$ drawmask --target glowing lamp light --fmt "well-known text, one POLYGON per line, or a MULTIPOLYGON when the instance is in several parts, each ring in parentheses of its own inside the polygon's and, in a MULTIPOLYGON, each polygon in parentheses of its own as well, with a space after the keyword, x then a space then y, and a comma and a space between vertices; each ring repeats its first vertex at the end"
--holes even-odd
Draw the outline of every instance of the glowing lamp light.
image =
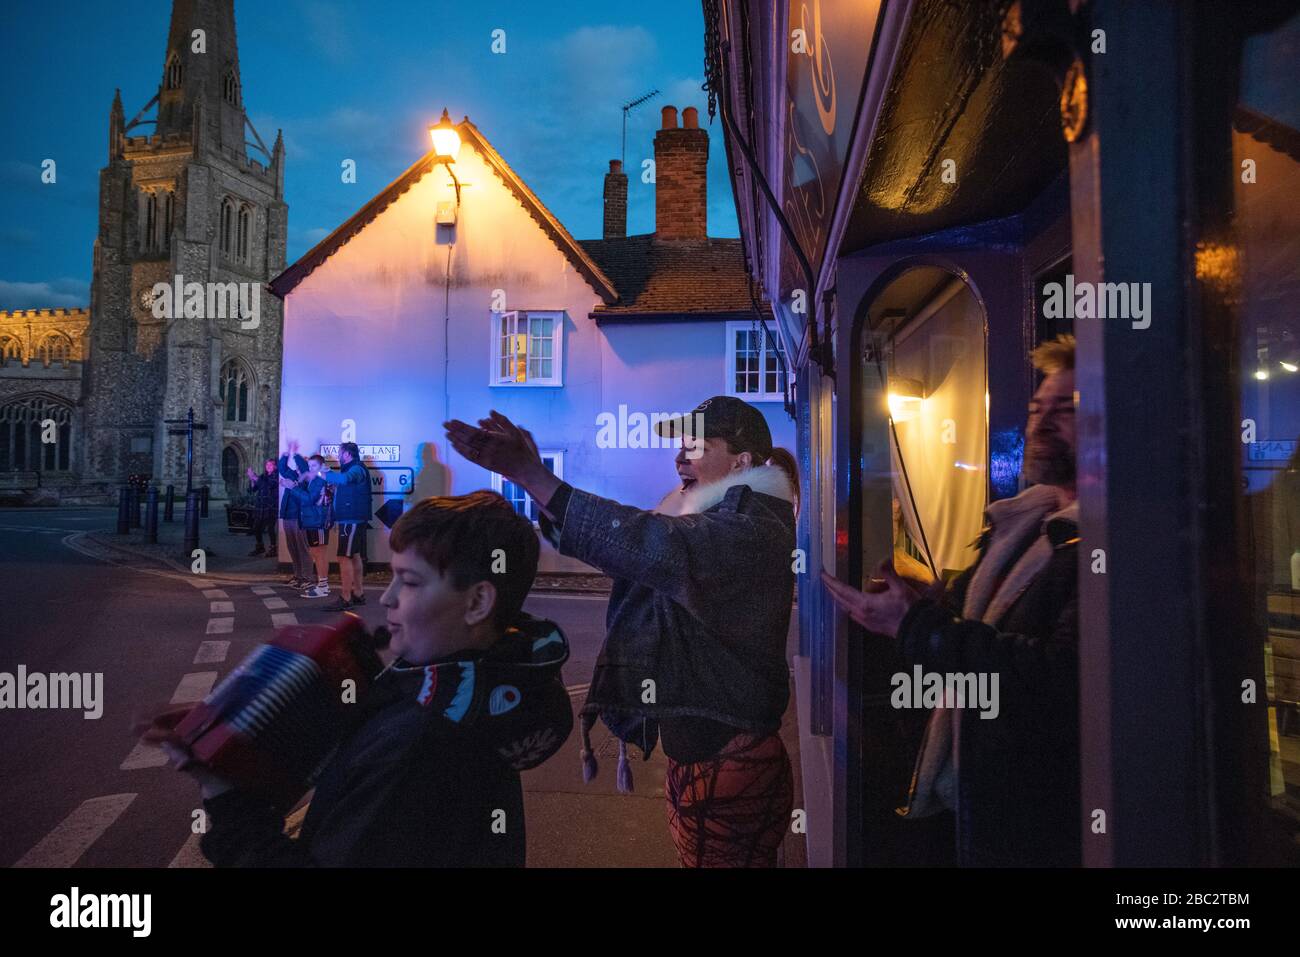
POLYGON ((924 398, 924 387, 920 381, 908 378, 898 378, 891 381, 887 398, 891 418, 896 422, 904 422, 919 418, 924 398))
POLYGON ((1254 375, 1257 380, 1264 381, 1269 378, 1269 374, 1267 370, 1261 369, 1255 372, 1254 375))
POLYGON ((1280 364, 1285 371, 1293 373, 1300 371, 1300 366, 1295 363, 1284 361, 1280 362, 1280 364))
POLYGON ((430 127, 429 131, 436 159, 441 162, 451 162, 455 160, 459 152, 461 144, 460 134, 450 119, 448 112, 445 108, 438 123, 430 127))

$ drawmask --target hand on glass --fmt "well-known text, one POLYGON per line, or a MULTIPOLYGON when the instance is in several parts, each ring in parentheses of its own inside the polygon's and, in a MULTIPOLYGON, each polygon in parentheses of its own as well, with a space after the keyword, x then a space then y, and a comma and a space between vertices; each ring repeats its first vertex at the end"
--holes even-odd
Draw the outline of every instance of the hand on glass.
POLYGON ((287 444, 287 449, 290 455, 296 455, 300 447, 298 441, 295 439, 290 439, 287 444))
POLYGON ((841 582, 823 570, 822 580, 835 603, 854 621, 871 632, 895 638, 903 619, 914 604, 927 594, 927 586, 915 580, 901 577, 895 571, 891 561, 885 560, 877 567, 876 576, 867 581, 865 591, 841 582))

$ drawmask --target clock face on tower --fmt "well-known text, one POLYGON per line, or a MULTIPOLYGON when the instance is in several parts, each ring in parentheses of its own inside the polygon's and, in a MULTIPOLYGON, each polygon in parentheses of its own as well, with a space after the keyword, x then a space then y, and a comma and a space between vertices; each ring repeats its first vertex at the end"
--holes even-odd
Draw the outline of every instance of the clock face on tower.
POLYGON ((157 297, 152 286, 143 288, 139 295, 139 301, 142 308, 147 312, 152 313, 154 303, 157 297))

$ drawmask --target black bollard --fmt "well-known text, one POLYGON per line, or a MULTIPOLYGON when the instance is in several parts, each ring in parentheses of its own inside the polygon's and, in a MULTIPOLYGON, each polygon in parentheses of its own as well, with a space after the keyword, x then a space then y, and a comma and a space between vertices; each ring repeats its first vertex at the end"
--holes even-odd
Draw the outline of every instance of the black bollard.
POLYGON ((132 518, 132 522, 133 526, 139 528, 143 527, 143 514, 145 499, 146 489, 137 487, 135 499, 135 511, 132 518))
POLYGON ((129 521, 128 494, 129 486, 124 485, 119 488, 119 496, 117 526, 117 534, 124 535, 129 534, 129 521))
POLYGON ((128 483, 128 520, 131 528, 135 528, 140 527, 140 519, 138 501, 138 491, 136 487, 133 483, 128 483))
POLYGON ((209 487, 206 485, 200 488, 201 498, 200 506, 201 510, 200 514, 202 518, 207 518, 209 513, 208 509, 209 501, 209 487))
POLYGON ((184 526, 184 547, 185 557, 187 561, 192 558, 193 551, 199 547, 199 514, 200 498, 198 490, 190 490, 186 496, 184 526))
POLYGON ((145 516, 145 542, 155 545, 158 541, 158 515, 159 493, 156 485, 151 484, 148 488, 145 516))
POLYGON ((163 520, 168 523, 174 522, 174 485, 169 484, 166 489, 166 496, 164 506, 164 513, 163 520))

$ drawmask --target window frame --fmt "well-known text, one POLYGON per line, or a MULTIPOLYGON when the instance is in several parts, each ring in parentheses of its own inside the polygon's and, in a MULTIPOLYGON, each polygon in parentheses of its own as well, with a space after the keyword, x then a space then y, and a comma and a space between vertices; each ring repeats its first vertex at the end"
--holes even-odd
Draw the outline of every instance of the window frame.
MULTIPOLYGON (((544 463, 548 458, 552 459, 554 464, 551 469, 556 478, 564 481, 564 470, 563 466, 564 454, 564 449, 538 449, 544 463)), ((503 496, 514 508, 514 503, 506 493, 504 486, 506 481, 499 473, 491 472, 492 490, 503 496)), ((527 493, 519 489, 523 495, 526 506, 525 512, 515 512, 529 519, 536 528, 540 522, 529 514, 533 510, 529 507, 536 504, 527 493)))
MULTIPOLYGON (((519 388, 548 388, 563 387, 564 347, 564 327, 567 314, 566 310, 542 309, 517 309, 490 313, 492 318, 489 338, 489 386, 519 388), (501 377, 498 370, 502 357, 499 346, 501 340, 503 323, 512 320, 517 324, 520 316, 527 318, 542 317, 553 319, 551 342, 552 375, 544 379, 527 379, 520 381, 501 377)), ((525 353, 525 369, 530 357, 525 353)), ((529 344, 533 340, 529 332, 529 344)))
MULTIPOLYGON (((737 351, 736 344, 737 332, 754 332, 754 322, 745 320, 735 320, 726 322, 726 342, 724 376, 724 394, 751 402, 785 402, 785 389, 775 392, 762 391, 756 392, 740 392, 735 389, 736 361, 737 351)), ((782 385, 788 387, 791 375, 789 362, 775 330, 768 328, 768 335, 760 335, 759 370, 760 387, 767 373, 765 366, 769 345, 769 334, 775 344, 778 356, 776 373, 782 385)))

